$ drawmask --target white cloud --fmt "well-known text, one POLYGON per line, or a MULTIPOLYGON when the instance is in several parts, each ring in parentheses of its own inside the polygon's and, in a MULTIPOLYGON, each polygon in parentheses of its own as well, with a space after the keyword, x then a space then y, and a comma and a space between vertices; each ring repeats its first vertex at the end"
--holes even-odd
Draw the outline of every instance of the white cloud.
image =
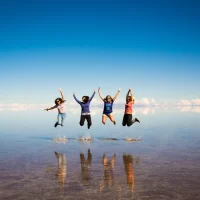
POLYGON ((44 109, 48 107, 50 107, 53 105, 51 104, 23 104, 17 103, 14 103, 10 104, 0 104, 0 109, 1 107, 0 111, 4 110, 19 111, 33 110, 37 110, 44 109))
POLYGON ((157 104, 154 98, 148 99, 150 98, 143 98, 140 100, 135 100, 135 104, 138 105, 148 106, 152 105, 153 106, 158 105, 158 102, 157 104))
POLYGON ((200 99, 194 99, 190 100, 180 100, 177 104, 180 106, 200 106, 200 99))
POLYGON ((200 113, 200 106, 181 106, 180 109, 181 112, 191 112, 200 113))
MULTIPOLYGON (((168 108, 172 106, 177 106, 181 107, 186 106, 200 106, 200 98, 189 100, 181 100, 177 102, 159 102, 159 103, 153 98, 145 98, 147 97, 140 99, 136 99, 134 107, 133 111, 134 110, 135 112, 135 108, 138 108, 136 112, 138 112, 142 114, 154 113, 156 107, 168 108), (145 106, 145 109, 141 108, 145 106)), ((54 106, 53 105, 52 103, 44 104, 26 104, 16 103, 6 104, 0 103, 0 111, 7 110, 17 111, 36 110, 41 110, 50 107, 54 106)), ((98 113, 102 113, 103 107, 103 103, 101 99, 93 98, 92 102, 91 103, 91 111, 96 111, 91 115, 95 115, 98 113)), ((80 113, 81 111, 80 105, 74 100, 70 100, 72 101, 67 101, 66 104, 67 111, 71 112, 74 114, 80 113)), ((125 98, 118 98, 114 104, 114 112, 119 113, 124 112, 125 98)), ((198 108, 189 109, 184 107, 183 111, 184 113, 187 109, 189 111, 193 110, 193 112, 197 111, 200 109, 198 108)))

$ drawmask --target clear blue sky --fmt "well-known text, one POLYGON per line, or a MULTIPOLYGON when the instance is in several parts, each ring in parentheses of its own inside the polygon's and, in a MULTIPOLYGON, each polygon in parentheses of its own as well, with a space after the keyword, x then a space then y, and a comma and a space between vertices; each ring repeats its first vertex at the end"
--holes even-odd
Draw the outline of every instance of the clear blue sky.
POLYGON ((79 96, 86 94, 90 95, 95 87, 101 86, 103 94, 115 94, 119 86, 122 90, 122 97, 129 87, 133 88, 136 98, 151 97, 161 101, 171 101, 183 99, 199 98, 200 72, 200 2, 192 0, 167 0, 126 0, 116 1, 103 0, 99 1, 91 0, 56 1, 46 0, 23 1, 19 0, 8 0, 0 3, 0 64, 1 68, 0 79, 0 88, 1 94, 0 103, 9 103, 13 102, 24 103, 43 103, 53 101, 58 95, 57 88, 62 87, 67 99, 71 100, 73 91, 79 96))

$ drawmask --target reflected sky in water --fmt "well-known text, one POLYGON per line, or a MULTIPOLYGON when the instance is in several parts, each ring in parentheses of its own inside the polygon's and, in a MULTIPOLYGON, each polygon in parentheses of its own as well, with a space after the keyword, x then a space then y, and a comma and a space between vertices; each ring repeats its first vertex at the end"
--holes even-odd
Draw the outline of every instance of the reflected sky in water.
POLYGON ((200 193, 200 127, 199 123, 200 119, 199 107, 148 108, 138 107, 134 109, 134 117, 136 117, 142 122, 133 125, 132 127, 123 127, 121 124, 123 116, 123 108, 115 108, 115 116, 117 124, 114 126, 109 120, 105 125, 101 124, 101 118, 102 108, 91 108, 92 112, 92 120, 93 124, 90 130, 86 127, 79 127, 80 109, 76 109, 68 108, 67 114, 64 127, 53 128, 56 120, 57 112, 47 112, 40 110, 16 111, 2 110, 0 113, 1 127, 0 132, 0 171, 0 199, 95 199, 200 199, 200 193), (52 139, 59 136, 65 136, 72 139, 68 140, 65 144, 53 142, 52 139), (83 136, 91 136, 97 138, 91 142, 75 140, 76 138, 83 136), (135 142, 128 142, 124 140, 126 137, 141 138, 141 141, 135 142), (112 137, 119 139, 106 141, 99 138, 112 137))

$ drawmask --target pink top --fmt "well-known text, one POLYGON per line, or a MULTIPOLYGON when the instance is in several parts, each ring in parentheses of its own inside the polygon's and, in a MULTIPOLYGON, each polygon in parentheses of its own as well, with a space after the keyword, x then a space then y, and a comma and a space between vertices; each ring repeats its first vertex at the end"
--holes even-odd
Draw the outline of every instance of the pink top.
POLYGON ((125 114, 132 114, 132 104, 134 103, 130 102, 127 104, 125 104, 125 114))
POLYGON ((65 113, 66 111, 65 104, 63 103, 59 104, 61 105, 57 105, 58 112, 61 113, 65 113))

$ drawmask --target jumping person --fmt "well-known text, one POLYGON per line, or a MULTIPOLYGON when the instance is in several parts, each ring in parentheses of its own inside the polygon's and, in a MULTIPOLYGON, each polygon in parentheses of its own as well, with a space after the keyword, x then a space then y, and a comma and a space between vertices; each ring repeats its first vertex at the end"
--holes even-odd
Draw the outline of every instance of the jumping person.
POLYGON ((66 110, 64 102, 65 102, 64 97, 64 96, 61 89, 59 89, 60 93, 62 98, 59 98, 59 97, 55 99, 55 103, 56 105, 50 108, 43 109, 47 111, 49 110, 52 110, 56 108, 58 109, 58 112, 57 121, 54 126, 54 127, 58 127, 56 126, 59 125, 63 126, 63 123, 66 116, 66 110))
POLYGON ((90 103, 92 100, 95 94, 95 89, 94 92, 92 96, 91 97, 90 99, 89 96, 83 96, 82 98, 82 102, 77 99, 75 95, 75 93, 73 93, 74 99, 75 99, 77 103, 79 103, 82 109, 81 112, 80 122, 80 126, 83 126, 84 124, 85 118, 87 121, 88 129, 90 129, 90 127, 92 124, 90 112, 89 106, 90 108, 90 103))
POLYGON ((98 92, 101 99, 103 100, 104 104, 104 108, 102 118, 102 122, 104 125, 108 117, 111 121, 112 121, 115 126, 116 122, 115 122, 112 109, 114 101, 115 101, 118 96, 120 92, 120 88, 119 87, 118 91, 114 97, 113 99, 110 95, 105 96, 107 97, 105 98, 103 98, 100 92, 100 88, 99 86, 98 92))
POLYGON ((132 91, 131 87, 128 91, 128 92, 126 96, 125 112, 124 115, 122 123, 123 126, 126 126, 127 124, 128 127, 132 125, 133 123, 137 122, 141 123, 140 122, 136 117, 133 121, 132 116, 132 105, 133 105, 135 100, 134 99, 132 92, 132 91), (129 95, 130 93, 130 97, 129 95))

